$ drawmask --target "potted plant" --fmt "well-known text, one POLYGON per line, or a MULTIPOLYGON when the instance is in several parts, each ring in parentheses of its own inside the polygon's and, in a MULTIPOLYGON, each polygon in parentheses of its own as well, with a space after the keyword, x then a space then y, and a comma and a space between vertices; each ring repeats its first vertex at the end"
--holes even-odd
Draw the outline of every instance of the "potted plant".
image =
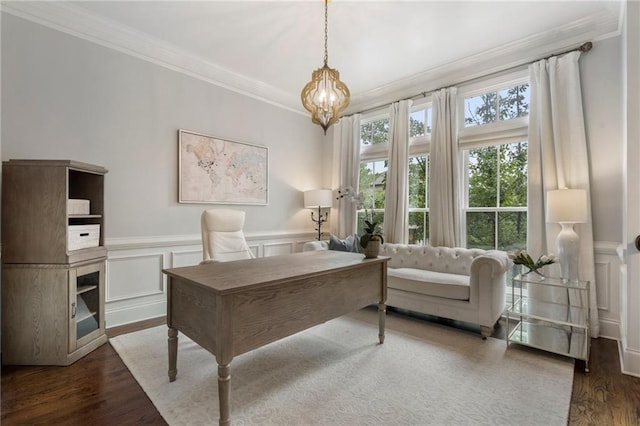
POLYGON ((365 258, 375 258, 379 255, 380 244, 384 243, 384 241, 381 229, 376 222, 365 220, 365 224, 364 233, 360 238, 360 244, 364 250, 365 258))

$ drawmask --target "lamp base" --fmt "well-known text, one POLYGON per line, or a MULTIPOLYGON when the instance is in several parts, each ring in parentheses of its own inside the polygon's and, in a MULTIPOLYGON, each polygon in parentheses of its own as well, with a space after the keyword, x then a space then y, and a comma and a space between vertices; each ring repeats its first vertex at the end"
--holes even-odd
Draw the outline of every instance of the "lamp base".
POLYGON ((559 258, 561 270, 561 278, 570 281, 578 280, 579 272, 579 251, 580 247, 579 242, 579 237, 573 227, 575 223, 565 222, 561 223, 562 229, 557 237, 558 256, 559 258))

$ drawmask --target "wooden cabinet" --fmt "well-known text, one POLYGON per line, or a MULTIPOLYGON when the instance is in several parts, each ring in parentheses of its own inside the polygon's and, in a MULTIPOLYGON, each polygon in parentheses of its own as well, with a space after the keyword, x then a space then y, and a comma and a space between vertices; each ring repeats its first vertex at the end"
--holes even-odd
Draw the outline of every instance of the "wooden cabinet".
POLYGON ((53 365, 68 365, 107 341, 104 314, 106 249, 104 245, 104 176, 108 170, 101 167, 67 160, 11 160, 3 163, 2 186, 2 364, 53 365), (69 206, 69 199, 88 200, 89 211, 78 212, 69 206), (78 243, 74 238, 92 238, 88 243, 78 243))

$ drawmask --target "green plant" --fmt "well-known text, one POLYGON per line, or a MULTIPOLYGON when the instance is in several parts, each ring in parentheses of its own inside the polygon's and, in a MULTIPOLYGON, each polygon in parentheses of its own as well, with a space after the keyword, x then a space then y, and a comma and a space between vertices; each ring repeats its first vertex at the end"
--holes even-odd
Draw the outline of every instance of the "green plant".
POLYGON ((384 241, 381 228, 378 226, 377 222, 372 222, 368 220, 364 220, 365 224, 364 233, 360 238, 360 244, 362 248, 366 248, 369 242, 369 241, 373 241, 377 240, 384 244, 384 241))

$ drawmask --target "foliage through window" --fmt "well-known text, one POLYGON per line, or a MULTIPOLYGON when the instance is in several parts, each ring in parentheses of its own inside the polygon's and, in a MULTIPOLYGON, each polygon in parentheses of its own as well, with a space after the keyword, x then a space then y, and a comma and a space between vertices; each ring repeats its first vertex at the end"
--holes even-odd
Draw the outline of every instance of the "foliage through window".
POLYGON ((409 177, 408 181, 409 189, 409 217, 408 242, 411 244, 426 245, 428 242, 429 222, 428 201, 428 179, 429 155, 422 155, 409 158, 409 177))
POLYGON ((367 146, 388 143, 389 135, 389 118, 384 118, 363 123, 360 127, 360 140, 361 146, 367 146))
POLYGON ((529 84, 522 84, 496 91, 486 93, 464 99, 464 119, 465 127, 477 126, 492 123, 499 121, 504 121, 528 115, 529 109, 529 100, 530 96, 529 84))
POLYGON ((364 161, 360 163, 359 180, 358 192, 361 196, 362 204, 357 211, 357 231, 358 235, 362 235, 364 227, 364 219, 376 222, 382 227, 383 225, 385 201, 385 193, 387 174, 387 160, 378 160, 376 161, 364 161))
POLYGON ((480 148, 466 151, 468 175, 468 207, 466 213, 466 226, 467 246, 476 248, 510 250, 517 248, 526 248, 527 202, 527 141, 480 148))
POLYGON ((432 109, 429 107, 420 106, 419 109, 412 111, 410 115, 410 137, 413 138, 424 136, 431 133, 432 117, 432 109))

